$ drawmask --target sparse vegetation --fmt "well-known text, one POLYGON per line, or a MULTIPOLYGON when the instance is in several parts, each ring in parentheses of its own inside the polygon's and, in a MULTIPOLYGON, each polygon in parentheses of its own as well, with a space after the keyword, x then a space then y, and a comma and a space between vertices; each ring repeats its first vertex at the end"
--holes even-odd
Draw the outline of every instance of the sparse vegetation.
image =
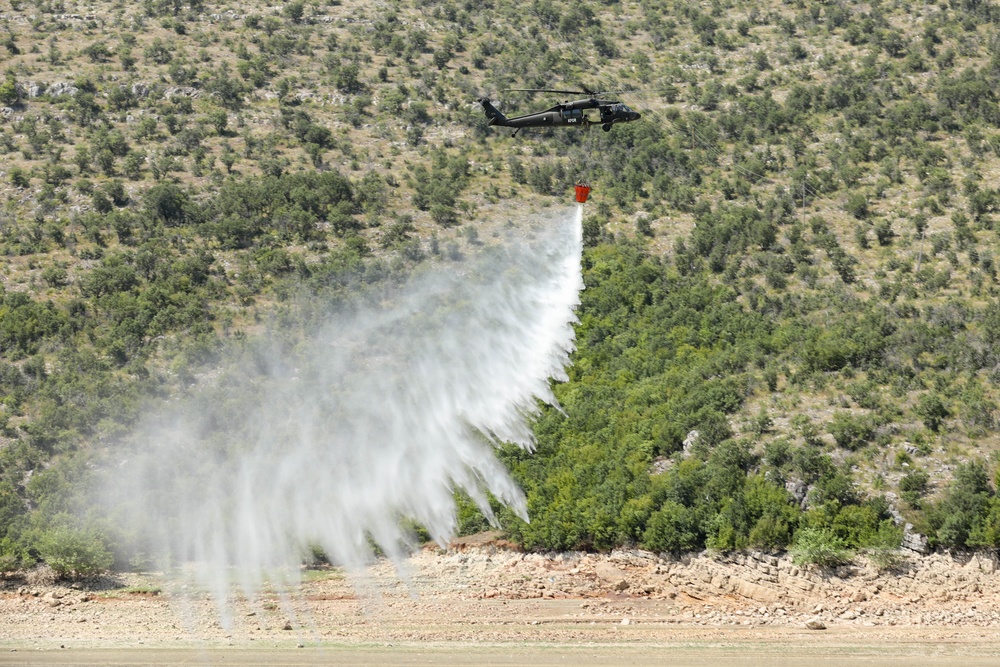
MULTIPOLYGON (((141 401, 183 390, 227 341, 250 333, 293 292, 336 300, 365 280, 394 279, 425 258, 461 262, 462 248, 482 243, 495 210, 561 200, 580 177, 596 186, 584 223, 586 283, 570 380, 555 389, 565 412, 545 411, 536 424, 538 453, 504 449, 503 458, 528 492, 532 523, 503 516, 509 535, 531 548, 609 548, 627 542, 662 551, 807 548, 811 544, 892 551, 886 527, 894 508, 942 547, 995 547, 1000 541, 996 491, 1000 317, 997 277, 1000 148, 998 8, 991 4, 844 3, 811 7, 756 1, 740 10, 688 3, 492 2, 486 11, 456 1, 382 4, 293 2, 278 8, 256 3, 148 2, 131 5, 23 2, 6 10, 0 89, 0 271, 0 566, 45 561, 67 575, 89 571, 57 548, 85 535, 93 567, 107 567, 110 533, 66 524, 80 509, 74 490, 86 475, 88 457, 134 423, 141 401), (506 110, 533 111, 547 102, 509 89, 583 85, 620 93, 644 118, 609 132, 525 131, 515 139, 489 128, 474 100, 487 94, 506 110), (650 474, 656 458, 668 461, 665 473, 650 474)), ((471 508, 462 506, 463 528, 483 527, 471 508)))

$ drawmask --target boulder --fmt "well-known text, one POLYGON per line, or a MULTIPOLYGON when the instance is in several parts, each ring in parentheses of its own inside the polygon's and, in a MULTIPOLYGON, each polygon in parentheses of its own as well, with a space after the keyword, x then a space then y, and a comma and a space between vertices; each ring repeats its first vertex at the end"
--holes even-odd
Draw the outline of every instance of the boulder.
POLYGON ((990 553, 976 552, 965 566, 968 569, 975 570, 991 574, 996 572, 998 568, 998 558, 996 553, 990 553))
POLYGON ((800 480, 794 479, 790 479, 785 482, 784 487, 787 492, 792 496, 800 507, 805 508, 806 499, 808 494, 809 487, 805 483, 800 480))
POLYGON ((919 533, 913 532, 911 523, 904 526, 904 533, 901 548, 921 554, 927 554, 930 550, 927 537, 919 533))
POLYGON ((695 430, 691 430, 687 435, 683 441, 683 452, 684 456, 689 456, 691 453, 694 446, 697 442, 700 435, 699 431, 695 430))
POLYGON ((48 87, 47 92, 51 97, 57 97, 65 95, 75 95, 79 90, 78 88, 66 82, 56 82, 48 87))

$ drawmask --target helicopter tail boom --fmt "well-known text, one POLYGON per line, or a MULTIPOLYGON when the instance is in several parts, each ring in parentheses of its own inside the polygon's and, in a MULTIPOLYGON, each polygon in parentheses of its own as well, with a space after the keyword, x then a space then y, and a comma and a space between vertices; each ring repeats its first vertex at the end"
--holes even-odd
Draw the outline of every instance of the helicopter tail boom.
POLYGON ((499 110, 494 107, 488 98, 482 98, 479 101, 483 108, 489 121, 489 125, 495 125, 504 126, 508 124, 508 119, 499 110))

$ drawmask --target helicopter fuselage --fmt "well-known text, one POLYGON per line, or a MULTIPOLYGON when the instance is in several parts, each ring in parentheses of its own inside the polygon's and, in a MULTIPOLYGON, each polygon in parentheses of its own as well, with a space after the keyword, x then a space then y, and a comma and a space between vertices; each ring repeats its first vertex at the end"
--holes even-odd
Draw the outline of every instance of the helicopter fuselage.
POLYGON ((615 123, 628 122, 639 120, 641 115, 620 102, 594 99, 586 99, 562 103, 544 111, 508 118, 498 111, 486 97, 480 100, 491 125, 515 128, 515 133, 524 127, 575 126, 588 127, 592 124, 601 124, 605 131, 609 131, 615 123), (590 110, 596 110, 596 114, 590 110))

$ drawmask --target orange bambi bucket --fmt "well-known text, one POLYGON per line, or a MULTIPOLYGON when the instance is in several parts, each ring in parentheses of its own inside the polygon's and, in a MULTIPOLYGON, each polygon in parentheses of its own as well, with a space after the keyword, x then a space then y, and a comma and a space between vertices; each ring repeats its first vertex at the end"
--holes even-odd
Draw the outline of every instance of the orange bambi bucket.
POLYGON ((579 203, 584 203, 587 201, 589 194, 591 190, 590 186, 582 184, 578 184, 575 186, 576 196, 576 201, 579 203))

